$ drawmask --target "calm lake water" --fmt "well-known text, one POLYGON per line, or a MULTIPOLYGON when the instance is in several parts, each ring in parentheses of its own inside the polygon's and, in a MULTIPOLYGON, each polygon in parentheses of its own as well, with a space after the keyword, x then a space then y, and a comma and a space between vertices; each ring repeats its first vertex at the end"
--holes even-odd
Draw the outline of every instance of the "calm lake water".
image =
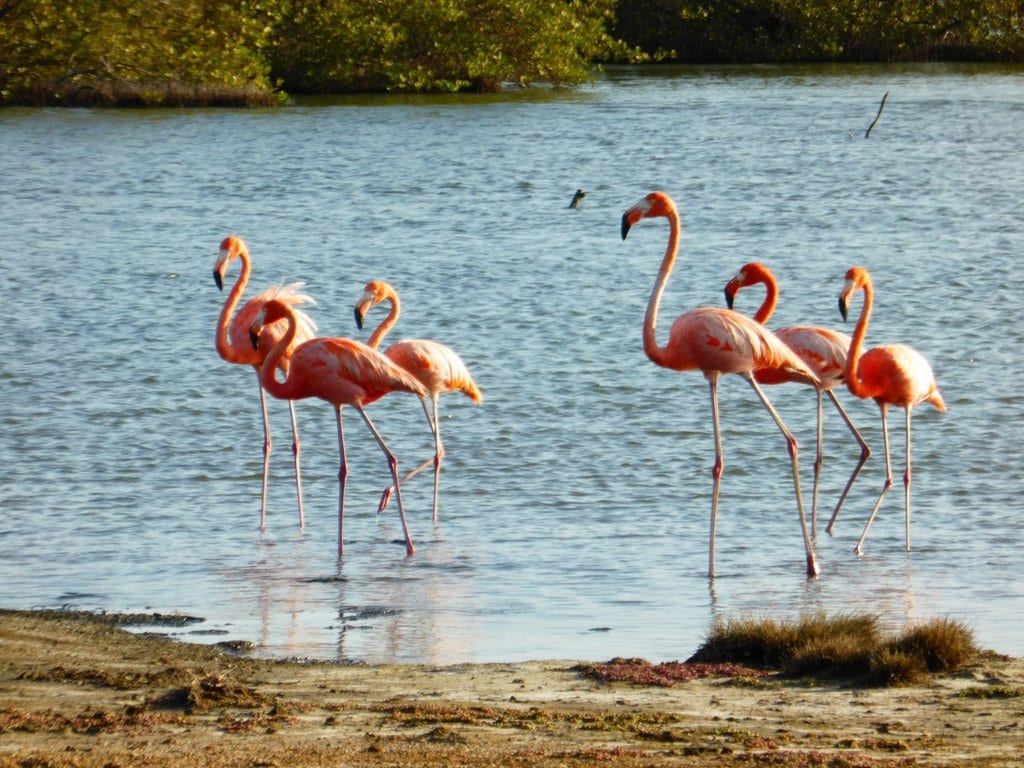
MULTIPOLYGON (((6 329, 0 341, 0 606, 186 613, 206 621, 171 633, 193 641, 251 640, 263 656, 438 663, 632 655, 663 661, 690 656, 717 617, 857 610, 877 612, 889 629, 940 615, 964 620, 987 648, 1024 656, 1023 305, 1017 277, 1024 245, 1024 69, 928 67, 616 69, 581 90, 480 97, 359 99, 252 111, 0 110, 0 277, 6 329), (721 388, 726 463, 718 532, 718 579, 706 578, 713 445, 706 382, 651 365, 641 350, 642 317, 668 235, 664 221, 642 222, 621 242, 622 210, 655 188, 675 198, 684 220, 683 251, 661 307, 661 342, 673 317, 698 304, 721 305, 723 284, 749 259, 767 261, 781 282, 775 328, 800 321, 846 329, 835 306, 846 268, 861 263, 874 273, 877 297, 868 343, 908 342, 930 359, 950 411, 914 410, 913 552, 902 549, 903 414, 891 418, 896 481, 859 558, 852 551, 884 475, 878 408, 839 394, 875 451, 830 537, 818 526, 819 579, 807 580, 784 445, 745 382, 730 376, 721 388), (357 336, 351 310, 368 279, 391 280, 404 301, 396 335, 436 338, 460 352, 486 396, 480 407, 460 395, 441 400, 446 456, 439 525, 432 525, 429 472, 406 486, 405 501, 418 553, 406 559, 396 513, 374 514, 388 468, 356 413, 347 412, 350 475, 345 557, 336 557, 337 445, 331 406, 317 400, 299 403, 308 526, 298 532, 285 403, 270 402, 275 435, 268 530, 258 531, 261 430, 253 371, 219 360, 212 339, 222 301, 210 274, 221 238, 233 232, 247 240, 255 264, 249 294, 275 283, 305 281, 322 334, 357 336), (869 139, 863 136, 886 92, 889 100, 869 139), (580 186, 588 193, 578 211, 566 207, 580 186)), ((406 469, 430 455, 432 443, 416 398, 395 395, 372 406, 371 414, 406 469)), ((798 438, 809 504, 815 399, 806 388, 790 385, 767 390, 798 438)), ((826 410, 825 518, 859 454, 835 414, 826 410)), ((761 294, 751 288, 737 306, 753 313, 761 294)))

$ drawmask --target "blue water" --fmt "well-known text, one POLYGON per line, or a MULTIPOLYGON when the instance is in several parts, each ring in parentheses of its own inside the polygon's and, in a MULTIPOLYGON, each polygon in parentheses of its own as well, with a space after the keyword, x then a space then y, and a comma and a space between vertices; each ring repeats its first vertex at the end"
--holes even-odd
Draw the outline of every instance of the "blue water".
MULTIPOLYGON (((1024 244, 1024 69, 929 67, 615 69, 580 90, 496 96, 365 99, 249 111, 5 110, 0 112, 0 279, 5 331, 0 339, 0 606, 186 613, 206 621, 171 634, 194 641, 251 639, 261 656, 434 663, 627 656, 685 659, 718 617, 854 610, 878 612, 887 628, 941 615, 965 620, 985 647, 1024 656, 1022 302, 1016 276, 1024 244), (641 320, 668 234, 663 221, 641 222, 622 243, 618 225, 624 209, 652 189, 665 189, 678 202, 685 224, 682 256, 663 300, 659 339, 677 314, 699 304, 721 305, 723 285, 747 259, 769 262, 782 285, 776 327, 801 321, 845 329, 835 305, 846 268, 859 263, 873 271, 878 296, 868 342, 908 342, 930 359, 950 411, 914 410, 913 551, 903 551, 901 413, 891 419, 896 480, 859 558, 852 551, 884 475, 877 406, 840 395, 874 451, 831 536, 817 530, 821 577, 807 580, 785 446, 745 382, 728 377, 720 388, 726 463, 718 530, 718 579, 706 578, 713 442, 704 378, 657 368, 641 352, 641 320), (249 292, 300 279, 319 304, 311 311, 324 334, 357 336, 351 310, 367 280, 386 278, 401 292, 404 312, 395 336, 434 337, 458 350, 487 398, 481 407, 454 395, 441 400, 446 456, 439 525, 431 525, 429 472, 407 485, 404 498, 418 552, 406 559, 396 513, 373 514, 389 474, 380 452, 354 412, 346 420, 350 474, 345 557, 336 558, 337 442, 331 407, 317 400, 299 403, 308 526, 298 532, 285 404, 271 401, 274 442, 268 531, 258 532, 261 431, 253 371, 219 360, 212 337, 222 301, 210 274, 220 239, 233 232, 248 241, 255 266, 249 292), (863 135, 886 91, 888 102, 869 140, 863 135), (579 186, 588 194, 578 211, 566 207, 579 186)), ((432 443, 416 398, 395 395, 372 406, 371 415, 405 468, 429 456, 432 443)), ((815 400, 809 390, 790 384, 767 392, 800 441, 805 494, 809 502, 815 400)), ((827 410, 823 516, 827 517, 858 450, 834 414, 827 410)), ((739 305, 753 312, 760 295, 751 288, 739 305)))

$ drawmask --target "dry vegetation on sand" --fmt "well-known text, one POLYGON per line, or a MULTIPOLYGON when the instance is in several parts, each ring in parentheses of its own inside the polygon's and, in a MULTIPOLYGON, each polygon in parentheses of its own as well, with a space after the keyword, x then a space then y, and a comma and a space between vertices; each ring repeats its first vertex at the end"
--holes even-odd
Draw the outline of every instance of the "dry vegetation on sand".
POLYGON ((157 636, 128 634, 106 618, 79 614, 0 611, 0 768, 151 766, 565 766, 832 766, 1004 766, 1024 764, 1024 661, 980 653, 959 669, 898 687, 859 687, 846 683, 783 677, 760 668, 707 662, 655 665, 636 659, 597 664, 562 661, 448 666, 406 665, 375 666, 261 661, 235 657, 212 647, 181 644, 157 636))

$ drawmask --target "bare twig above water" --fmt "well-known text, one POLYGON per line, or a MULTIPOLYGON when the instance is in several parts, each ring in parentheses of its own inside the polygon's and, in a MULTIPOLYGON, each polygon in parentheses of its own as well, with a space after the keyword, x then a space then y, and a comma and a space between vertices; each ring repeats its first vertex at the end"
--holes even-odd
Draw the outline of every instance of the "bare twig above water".
POLYGON ((886 92, 882 98, 876 116, 865 132, 865 138, 869 138, 871 132, 878 121, 884 108, 889 92, 886 92))

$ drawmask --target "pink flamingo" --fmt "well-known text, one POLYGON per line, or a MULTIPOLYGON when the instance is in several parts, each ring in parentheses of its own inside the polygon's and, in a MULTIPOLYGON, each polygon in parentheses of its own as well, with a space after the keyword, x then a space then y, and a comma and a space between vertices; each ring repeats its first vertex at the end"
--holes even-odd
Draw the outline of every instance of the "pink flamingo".
POLYGON ((294 341, 298 330, 298 322, 295 311, 288 303, 277 300, 267 302, 254 320, 251 332, 254 347, 259 343, 259 335, 266 325, 284 319, 287 323, 286 332, 268 354, 261 367, 260 378, 263 388, 275 398, 293 400, 316 397, 333 404, 336 414, 340 456, 339 483, 338 554, 344 554, 344 510, 345 488, 348 474, 341 407, 349 405, 357 410, 385 455, 396 487, 396 495, 408 555, 414 554, 414 548, 407 524, 401 497, 396 459, 365 411, 366 406, 392 391, 410 392, 424 398, 427 392, 415 378, 377 351, 360 342, 344 338, 316 337, 294 347, 283 381, 277 380, 276 371, 285 352, 294 341))
MULTIPOLYGON (((819 481, 823 452, 822 438, 823 428, 822 393, 828 396, 860 447, 860 458, 842 492, 826 529, 829 533, 850 490, 861 469, 870 455, 871 450, 832 391, 843 382, 850 339, 848 335, 830 329, 809 325, 795 325, 775 331, 776 336, 791 348, 814 371, 821 383, 816 389, 817 399, 817 450, 814 465, 814 479, 812 497, 812 534, 816 532, 819 481)), ((732 310, 736 296, 742 288, 763 283, 766 288, 766 297, 754 316, 754 321, 765 324, 776 308, 778 297, 777 281, 769 268, 760 262, 751 262, 744 265, 725 287, 726 305, 732 310)), ((804 377, 796 377, 782 369, 755 370, 754 376, 757 383, 771 385, 793 381, 808 382, 804 377)))
MULTIPOLYGON (((260 367, 270 349, 284 334, 284 322, 265 326, 259 341, 258 349, 253 347, 249 338, 249 327, 267 300, 278 299, 294 306, 315 303, 309 296, 299 293, 300 283, 271 288, 248 300, 232 320, 232 315, 248 282, 251 271, 250 255, 244 242, 236 236, 228 236, 221 242, 219 254, 213 270, 214 279, 218 289, 223 290, 224 279, 230 262, 236 259, 241 261, 241 271, 221 310, 215 336, 216 348, 221 358, 231 363, 253 366, 259 382, 260 367)), ((259 390, 262 419, 264 432, 260 530, 265 530, 269 467, 272 443, 265 394, 261 384, 259 390)), ((290 401, 289 406, 292 425, 292 450, 294 458, 300 529, 305 526, 300 467, 300 443, 294 407, 290 401)), ((315 336, 316 325, 303 311, 297 311, 296 344, 315 336)), ((281 358, 281 365, 286 368, 291 352, 290 347, 281 358)))
POLYGON ((860 266, 847 270, 845 284, 839 296, 839 307, 842 317, 846 321, 849 301, 856 291, 863 290, 864 298, 860 316, 855 327, 846 365, 846 386, 856 397, 873 399, 880 407, 886 470, 886 480, 854 550, 859 555, 871 524, 887 492, 893 484, 887 423, 887 409, 889 405, 901 406, 905 412, 906 450, 906 466, 904 475, 906 551, 910 550, 911 423, 912 407, 925 401, 944 413, 946 407, 937 385, 930 365, 922 355, 910 347, 898 344, 878 346, 861 353, 873 304, 873 285, 868 271, 860 266))
MULTIPOLYGON (((433 415, 428 407, 426 397, 420 399, 434 439, 435 454, 404 476, 400 482, 404 483, 432 464, 434 468, 433 509, 433 523, 438 523, 439 476, 442 461, 445 454, 440 435, 438 412, 439 396, 443 393, 461 391, 477 404, 482 403, 483 397, 462 359, 450 348, 436 341, 425 339, 406 339, 390 345, 384 352, 385 356, 410 373, 423 385, 432 400, 433 415)), ((400 314, 400 303, 396 290, 387 282, 376 280, 368 283, 354 310, 357 326, 362 329, 365 315, 374 305, 386 301, 390 303, 390 311, 368 340, 367 345, 377 350, 384 338, 397 322, 400 314)), ((383 493, 379 506, 381 512, 387 505, 395 488, 391 485, 383 493)))
POLYGON ((661 192, 653 192, 624 212, 621 224, 623 240, 632 226, 643 218, 666 217, 670 224, 669 241, 646 311, 643 328, 643 350, 655 364, 678 371, 701 370, 709 383, 716 454, 712 472, 713 486, 710 535, 709 577, 715 577, 715 533, 720 484, 724 466, 718 409, 717 388, 720 374, 735 373, 747 380, 784 436, 791 461, 794 486, 806 557, 807 576, 818 575, 819 569, 808 533, 800 490, 797 442, 754 379, 753 372, 760 369, 785 369, 797 373, 812 384, 819 384, 816 375, 794 352, 760 324, 733 310, 708 307, 694 309, 678 317, 671 326, 668 344, 662 348, 657 344, 655 330, 660 301, 677 256, 681 226, 676 206, 669 196, 661 192))

